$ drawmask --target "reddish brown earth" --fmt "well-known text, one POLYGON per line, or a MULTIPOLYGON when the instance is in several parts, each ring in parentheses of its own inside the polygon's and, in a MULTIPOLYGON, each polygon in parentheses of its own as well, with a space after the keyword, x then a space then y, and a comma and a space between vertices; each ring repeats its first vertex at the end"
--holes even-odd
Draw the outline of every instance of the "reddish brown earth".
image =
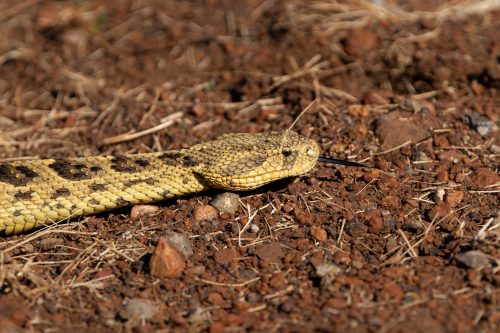
POLYGON ((279 182, 241 196, 236 213, 220 213, 209 204, 217 191, 160 203, 148 217, 126 209, 63 224, 41 232, 0 239, 0 332, 201 332, 263 331, 268 332, 333 331, 370 332, 497 332, 500 328, 499 112, 500 98, 500 12, 496 1, 434 1, 386 2, 385 12, 365 2, 289 1, 57 1, 10 1, 0 3, 0 159, 81 156, 176 149, 211 139, 223 133, 280 130, 288 128, 304 108, 316 100, 293 129, 320 142, 324 155, 373 162, 375 169, 335 167, 320 165, 307 176, 279 182), (137 138, 113 144, 110 138, 154 128, 178 112, 172 125, 137 138))

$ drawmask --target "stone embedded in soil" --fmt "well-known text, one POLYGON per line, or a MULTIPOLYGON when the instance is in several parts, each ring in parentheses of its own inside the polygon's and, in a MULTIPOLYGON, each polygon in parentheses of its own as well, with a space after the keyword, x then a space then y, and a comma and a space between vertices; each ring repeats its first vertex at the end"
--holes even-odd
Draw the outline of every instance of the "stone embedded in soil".
POLYGON ((346 39, 344 50, 348 55, 355 57, 361 57, 373 48, 374 48, 377 43, 377 35, 373 31, 361 29, 359 30, 352 30, 349 34, 346 39))
POLYGON ((362 223, 353 220, 346 223, 345 228, 346 232, 351 236, 356 238, 359 237, 365 237, 368 231, 368 226, 362 223))
POLYGON ((152 205, 136 205, 131 208, 130 218, 133 220, 137 220, 143 217, 157 213, 160 209, 158 206, 152 205))
POLYGON ((216 209, 213 206, 209 205, 204 205, 202 206, 197 206, 193 211, 193 218, 197 221, 211 221, 217 218, 218 214, 216 209))
POLYGON ((160 237, 154 253, 151 259, 149 264, 150 270, 151 275, 156 277, 163 278, 170 278, 178 276, 184 269, 186 264, 184 255, 164 237, 160 237))
POLYGON ((480 268, 485 266, 489 264, 490 260, 487 256, 487 255, 480 251, 476 250, 472 250, 456 255, 456 257, 457 261, 462 264, 470 268, 480 268))
POLYGON ((483 189, 487 186, 488 186, 499 183, 500 181, 500 175, 494 171, 490 169, 486 168, 479 168, 475 170, 474 170, 471 177, 471 185, 475 187, 475 189, 483 189))
POLYGON ((489 132, 497 131, 498 127, 491 121, 487 118, 480 114, 475 112, 473 113, 467 113, 466 115, 466 119, 467 123, 471 128, 476 130, 482 137, 486 137, 491 133, 489 132))
POLYGON ((239 197, 236 193, 226 192, 221 194, 216 195, 212 201, 211 200, 211 205, 217 209, 219 211, 223 213, 233 214, 237 211, 239 202, 239 197))
POLYGON ((125 306, 119 313, 121 318, 127 320, 147 320, 152 318, 159 310, 159 306, 149 300, 143 299, 135 298, 129 300, 125 306))
POLYGON ((383 207, 392 210, 397 210, 400 206, 400 199, 396 196, 385 196, 381 201, 382 208, 383 207))
POLYGON ((454 208, 458 206, 463 199, 464 195, 464 192, 460 191, 449 191, 446 195, 445 201, 448 205, 449 207, 454 208))
POLYGON ((165 236, 165 237, 170 243, 172 245, 183 254, 186 259, 187 259, 192 256, 194 252, 193 251, 191 244, 187 235, 180 233, 172 232, 168 232, 165 236))
POLYGON ((381 211, 377 209, 373 209, 366 212, 365 211, 364 217, 367 222, 368 220, 368 229, 370 233, 378 233, 382 230, 383 226, 383 221, 381 213, 381 211))
POLYGON ((273 243, 265 244, 258 246, 254 253, 259 258, 263 260, 265 260, 269 262, 278 262, 283 256, 283 252, 280 245, 276 242, 271 242, 273 243))
POLYGON ((236 250, 233 248, 226 248, 216 252, 214 258, 217 263, 221 265, 228 265, 234 261, 238 254, 236 250))
POLYGON ((438 201, 434 207, 429 211, 427 215, 431 220, 441 218, 449 214, 450 211, 450 207, 445 203, 441 201, 438 201))
POLYGON ((312 214, 311 213, 296 209, 294 211, 297 222, 302 225, 312 225, 314 222, 314 218, 312 214))
POLYGON ((378 119, 376 127, 376 133, 382 143, 382 149, 390 149, 401 145, 409 141, 415 143, 425 139, 428 135, 428 129, 434 127, 429 121, 425 121, 413 115, 412 113, 396 111, 383 116, 378 119))
POLYGON ((315 267, 316 273, 317 276, 321 278, 328 276, 335 275, 339 274, 342 270, 339 266, 334 264, 328 263, 323 263, 321 264, 320 264, 315 267))
POLYGON ((379 179, 380 175, 380 171, 375 169, 370 169, 363 174, 363 180, 367 183, 369 183, 375 180, 379 179))
POLYGON ((215 306, 221 306, 225 302, 224 299, 220 293, 216 292, 210 292, 207 297, 207 301, 211 304, 215 306))
POLYGON ((317 240, 323 242, 327 240, 327 233, 323 228, 314 226, 312 228, 311 226, 310 232, 311 236, 317 240))
POLYGON ((389 190, 394 189, 399 188, 400 184, 397 178, 387 175, 382 174, 380 178, 380 181, 378 182, 378 186, 381 191, 386 192, 391 191, 389 190))

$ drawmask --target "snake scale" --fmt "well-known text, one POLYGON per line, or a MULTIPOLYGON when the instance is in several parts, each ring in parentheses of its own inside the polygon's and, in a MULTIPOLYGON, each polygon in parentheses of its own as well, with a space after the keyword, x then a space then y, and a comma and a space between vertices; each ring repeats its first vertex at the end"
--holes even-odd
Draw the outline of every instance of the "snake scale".
POLYGON ((25 160, 0 163, 0 234, 9 235, 24 232, 38 227, 70 218, 90 215, 130 205, 150 203, 214 188, 237 191, 253 189, 277 179, 305 174, 320 161, 360 166, 358 163, 319 157, 319 147, 317 143, 292 131, 275 132, 251 134, 247 133, 226 134, 214 140, 184 149, 171 151, 113 156, 104 156, 77 158, 25 160))

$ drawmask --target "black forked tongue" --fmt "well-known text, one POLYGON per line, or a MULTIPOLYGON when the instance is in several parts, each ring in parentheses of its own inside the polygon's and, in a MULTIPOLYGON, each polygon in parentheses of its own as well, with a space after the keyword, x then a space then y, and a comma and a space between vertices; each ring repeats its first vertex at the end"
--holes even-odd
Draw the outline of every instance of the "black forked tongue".
POLYGON ((318 157, 318 162, 329 163, 333 164, 337 164, 347 166, 360 167, 364 167, 373 168, 373 166, 368 164, 363 163, 353 162, 351 161, 338 159, 325 157, 318 157))

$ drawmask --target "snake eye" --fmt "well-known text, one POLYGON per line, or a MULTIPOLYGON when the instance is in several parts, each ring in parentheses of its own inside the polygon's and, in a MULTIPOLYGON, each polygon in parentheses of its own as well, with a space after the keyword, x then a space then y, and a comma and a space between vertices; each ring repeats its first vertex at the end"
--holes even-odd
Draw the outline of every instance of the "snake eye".
POLYGON ((290 156, 292 152, 290 148, 286 147, 284 149, 283 147, 282 154, 286 157, 290 156))

